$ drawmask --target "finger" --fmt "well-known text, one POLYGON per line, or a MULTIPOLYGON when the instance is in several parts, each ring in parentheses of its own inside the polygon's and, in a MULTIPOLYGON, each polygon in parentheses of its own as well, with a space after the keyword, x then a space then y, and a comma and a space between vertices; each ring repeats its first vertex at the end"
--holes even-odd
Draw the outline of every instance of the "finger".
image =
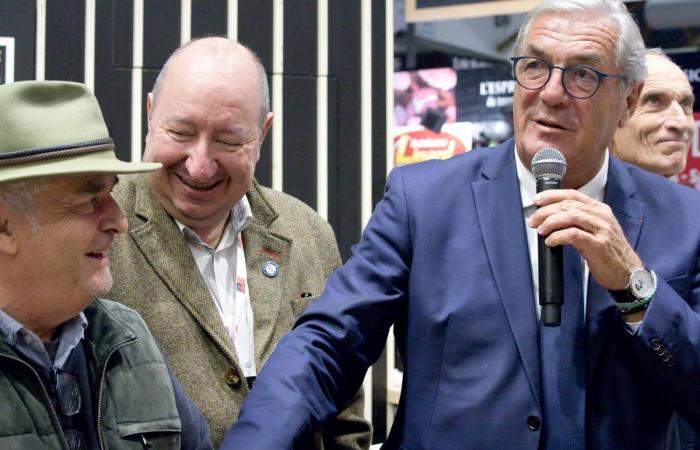
POLYGON ((587 204, 594 204, 597 202, 590 197, 578 191, 570 189, 554 189, 552 190, 544 191, 537 194, 534 199, 536 205, 541 207, 550 204, 560 202, 566 200, 575 200, 587 204))
POLYGON ((582 210, 589 209, 593 206, 591 206, 576 200, 566 199, 555 203, 547 204, 538 208, 531 216, 529 224, 532 227, 536 227, 546 220, 549 216, 560 213, 578 209, 582 210))
POLYGON ((568 228, 577 228, 592 234, 599 234, 603 229, 608 228, 605 220, 587 209, 579 208, 574 209, 564 210, 559 212, 549 215, 538 225, 536 230, 539 235, 546 236, 557 230, 562 230, 568 228))

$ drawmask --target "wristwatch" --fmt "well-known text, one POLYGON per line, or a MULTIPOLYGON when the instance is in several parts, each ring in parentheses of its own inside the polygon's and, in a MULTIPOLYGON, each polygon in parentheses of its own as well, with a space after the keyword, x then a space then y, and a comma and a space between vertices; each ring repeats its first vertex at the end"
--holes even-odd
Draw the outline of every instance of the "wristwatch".
POLYGON ((631 271, 627 286, 622 290, 610 291, 616 303, 619 310, 624 314, 638 311, 647 307, 653 296, 657 287, 657 280, 656 275, 653 271, 646 267, 642 267, 631 271))

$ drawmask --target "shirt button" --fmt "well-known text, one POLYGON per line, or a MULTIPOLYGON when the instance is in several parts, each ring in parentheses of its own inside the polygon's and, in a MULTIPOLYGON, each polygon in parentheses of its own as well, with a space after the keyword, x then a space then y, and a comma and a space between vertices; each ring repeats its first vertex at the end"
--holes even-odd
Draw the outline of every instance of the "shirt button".
POLYGON ((234 387, 239 387, 240 385, 240 377, 238 376, 233 368, 229 368, 226 373, 225 376, 225 380, 228 385, 234 387))
POLYGON ((252 362, 250 360, 246 360, 244 364, 245 367, 248 368, 252 367, 252 362))
POLYGON ((528 428, 532 431, 536 431, 540 429, 541 423, 541 421, 539 417, 532 415, 531 415, 527 417, 527 424, 528 428))
POLYGON ((30 335, 25 335, 24 337, 24 341, 27 345, 31 345, 32 344, 34 340, 33 339, 30 335))

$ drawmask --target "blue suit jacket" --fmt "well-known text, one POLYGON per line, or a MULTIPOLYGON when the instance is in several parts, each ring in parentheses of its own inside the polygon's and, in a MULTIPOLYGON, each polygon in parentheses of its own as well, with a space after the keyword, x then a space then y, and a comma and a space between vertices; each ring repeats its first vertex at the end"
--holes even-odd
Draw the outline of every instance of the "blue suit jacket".
MULTIPOLYGON (((396 341, 405 369, 399 409, 385 448, 410 450, 485 449, 537 449, 540 433, 535 418, 541 418, 541 377, 537 322, 529 261, 512 140, 495 148, 476 150, 446 161, 435 161, 398 168, 389 177, 384 198, 378 205, 351 259, 330 278, 322 297, 307 310, 293 331, 281 342, 262 371, 236 425, 229 432, 223 449, 266 449, 303 448, 316 427, 352 397, 368 368, 381 354, 390 325, 395 324, 396 341)), ((666 436, 672 413, 676 409, 692 426, 700 428, 700 195, 696 192, 611 158, 605 197, 630 242, 647 265, 658 273, 658 289, 637 335, 629 334, 608 292, 590 278, 587 303, 587 437, 590 449, 664 449, 671 445, 666 436)))

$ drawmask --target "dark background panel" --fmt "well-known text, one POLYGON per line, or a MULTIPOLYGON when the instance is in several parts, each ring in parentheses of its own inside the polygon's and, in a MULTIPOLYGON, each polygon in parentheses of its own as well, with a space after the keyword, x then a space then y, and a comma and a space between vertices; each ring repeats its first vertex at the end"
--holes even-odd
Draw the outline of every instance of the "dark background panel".
MULTIPOLYGON (((260 149, 260 158, 256 166, 255 172, 255 176, 258 182, 265 186, 270 187, 272 182, 272 128, 278 126, 273 118, 272 127, 268 133, 260 149)), ((272 82, 272 78, 268 74, 268 84, 271 90, 272 82)))
POLYGON ((227 0, 195 0, 191 6, 191 37, 193 38, 211 35, 227 36, 227 0))
POLYGON ((146 68, 159 70, 173 51, 180 46, 180 12, 181 6, 179 0, 144 0, 143 47, 143 67, 146 68))
MULTIPOLYGON (((272 49, 273 21, 273 9, 271 1, 248 0, 238 0, 238 7, 237 40, 247 46, 257 54, 266 70, 268 77, 271 99, 274 94, 272 90, 272 61, 273 53, 272 49)), ((262 145, 260 159, 256 167, 255 175, 257 180, 264 186, 271 186, 272 178, 272 132, 270 131, 262 145)), ((273 119, 272 128, 278 126, 273 119)))
POLYGON ((316 116, 316 77, 303 77, 284 75, 284 118, 283 143, 284 154, 283 159, 283 188, 285 192, 301 200, 315 210, 317 203, 316 198, 317 190, 316 185, 317 161, 316 116))
POLYGON ((337 130, 337 157, 336 162, 338 166, 337 186, 337 197, 329 198, 329 202, 338 204, 337 216, 334 220, 337 225, 336 233, 341 254, 344 260, 350 256, 350 247, 358 241, 361 233, 361 138, 361 112, 360 108, 361 88, 360 66, 361 50, 360 20, 361 16, 361 1, 346 2, 329 2, 329 47, 331 68, 338 81, 338 106, 337 115, 329 116, 329 123, 336 122, 337 130))
MULTIPOLYGON (((111 52, 113 59, 112 63, 114 67, 123 68, 131 68, 133 64, 133 18, 134 10, 132 1, 114 0, 108 1, 96 1, 96 12, 98 24, 107 18, 102 15, 109 13, 109 20, 111 24, 109 31, 112 36, 110 43, 111 47, 111 52), (105 9, 106 3, 109 3, 111 12, 105 9)), ((97 38, 99 38, 102 28, 96 27, 97 38)))
POLYGON ((52 0, 46 2, 45 80, 65 80, 79 82, 84 82, 85 48, 85 5, 84 0, 52 0))
POLYGON ((35 53, 36 17, 36 6, 35 2, 23 0, 2 0, 0 3, 0 36, 5 37, 15 37, 15 68, 14 77, 15 81, 32 80, 35 78, 35 53))
POLYGON ((372 2, 372 36, 371 40, 372 62, 372 183, 372 202, 374 206, 383 196, 386 177, 386 143, 388 130, 386 126, 375 126, 375 124, 384 124, 386 116, 387 104, 387 93, 391 86, 387 86, 386 79, 386 59, 391 60, 392 55, 386 55, 386 7, 384 2, 372 2))
POLYGON ((498 2, 504 0, 416 0, 416 8, 418 9, 422 8, 437 7, 472 4, 477 3, 489 3, 498 2))
POLYGON ((238 0, 238 41, 252 49, 258 55, 262 62, 268 73, 272 73, 272 47, 273 25, 273 12, 272 1, 248 0, 238 0))
MULTIPOLYGON (((371 48, 372 56, 372 124, 378 124, 383 123, 386 116, 387 99, 386 66, 386 7, 384 3, 373 1, 371 10, 372 20, 371 48)), ((372 391, 372 409, 373 443, 383 442, 387 436, 387 369, 386 350, 384 350, 380 358, 371 368, 373 376, 372 391)), ((375 205, 383 196, 386 173, 386 148, 387 126, 372 126, 372 204, 375 205)))
POLYGON ((315 75, 317 71, 317 2, 306 0, 285 0, 284 5, 284 74, 289 75, 315 75))
POLYGON ((133 11, 132 2, 119 0, 96 1, 95 68, 95 93, 100 103, 110 134, 115 141, 117 155, 119 159, 130 161, 131 85, 132 38, 133 34, 133 11))
POLYGON ((338 184, 339 172, 338 156, 339 150, 338 133, 339 123, 337 119, 339 106, 339 80, 335 77, 327 77, 327 85, 328 99, 326 111, 328 115, 327 124, 328 156, 327 169, 328 209, 327 213, 328 221, 334 230, 337 239, 339 228, 339 206, 336 200, 339 195, 339 188, 338 184))

